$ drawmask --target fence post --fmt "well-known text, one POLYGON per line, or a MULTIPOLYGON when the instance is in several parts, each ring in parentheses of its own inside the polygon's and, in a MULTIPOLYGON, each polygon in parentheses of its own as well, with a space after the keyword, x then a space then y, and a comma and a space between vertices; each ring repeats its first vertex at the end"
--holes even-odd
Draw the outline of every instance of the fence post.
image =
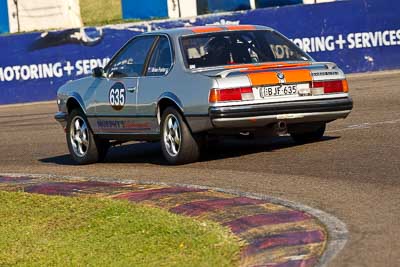
POLYGON ((255 0, 250 0, 250 5, 251 9, 256 9, 256 5, 255 0))

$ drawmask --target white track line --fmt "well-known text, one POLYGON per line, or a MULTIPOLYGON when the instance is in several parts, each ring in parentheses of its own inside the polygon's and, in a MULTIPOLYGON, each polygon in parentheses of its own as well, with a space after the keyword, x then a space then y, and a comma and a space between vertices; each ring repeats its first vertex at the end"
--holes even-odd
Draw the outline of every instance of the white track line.
POLYGON ((400 123, 400 119, 397 119, 393 120, 377 122, 371 122, 373 123, 367 122, 359 124, 350 125, 345 128, 340 129, 332 130, 327 131, 328 133, 344 131, 353 130, 367 129, 371 128, 375 126, 391 124, 395 124, 400 123))

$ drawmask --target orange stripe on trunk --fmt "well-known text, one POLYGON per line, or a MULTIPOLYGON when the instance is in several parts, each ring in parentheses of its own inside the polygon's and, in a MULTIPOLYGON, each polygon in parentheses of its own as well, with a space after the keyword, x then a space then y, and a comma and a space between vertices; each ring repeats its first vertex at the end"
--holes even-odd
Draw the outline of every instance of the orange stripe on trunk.
POLYGON ((285 76, 285 79, 287 83, 310 82, 312 81, 312 77, 310 71, 308 70, 288 70, 283 72, 285 76))
MULTIPOLYGON (((249 78, 251 82, 252 86, 268 85, 272 85, 280 83, 279 82, 279 80, 277 76, 277 72, 260 72, 258 73, 250 73, 247 75, 249 78)), ((310 71, 308 70, 286 70, 288 71, 283 71, 281 72, 285 75, 285 79, 286 83, 295 83, 308 82, 312 81, 312 77, 310 71)))
POLYGON ((248 76, 250 80, 252 85, 255 86, 266 85, 270 85, 279 83, 279 79, 277 77, 277 73, 275 72, 262 72, 258 73, 252 73, 248 74, 248 76))
POLYGON ((225 27, 229 30, 235 31, 233 30, 254 30, 256 29, 255 26, 249 25, 229 25, 231 26, 227 26, 225 27))
POLYGON ((200 26, 198 27, 193 27, 189 28, 192 32, 197 33, 201 33, 216 32, 223 31, 223 28, 219 27, 208 27, 200 26))

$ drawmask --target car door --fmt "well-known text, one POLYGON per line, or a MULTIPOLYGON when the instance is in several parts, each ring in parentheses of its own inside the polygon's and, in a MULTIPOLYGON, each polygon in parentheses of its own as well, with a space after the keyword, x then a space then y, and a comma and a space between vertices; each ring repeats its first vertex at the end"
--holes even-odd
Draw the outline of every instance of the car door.
POLYGON ((172 47, 169 38, 165 35, 159 35, 157 38, 154 48, 144 75, 139 79, 139 88, 137 96, 137 116, 142 122, 149 126, 149 133, 159 133, 159 127, 157 117, 157 101, 161 94, 169 91, 171 83, 177 81, 171 81, 171 77, 168 76, 172 67, 173 58, 172 47))
POLYGON ((154 45, 155 36, 143 36, 135 38, 125 45, 110 62, 105 69, 105 78, 100 78, 96 93, 96 106, 94 122, 91 122, 92 127, 95 132, 103 134, 111 133, 116 134, 120 133, 125 134, 133 134, 142 132, 147 130, 146 126, 136 121, 136 110, 137 94, 139 79, 143 74, 145 65, 148 59, 148 55, 154 45))

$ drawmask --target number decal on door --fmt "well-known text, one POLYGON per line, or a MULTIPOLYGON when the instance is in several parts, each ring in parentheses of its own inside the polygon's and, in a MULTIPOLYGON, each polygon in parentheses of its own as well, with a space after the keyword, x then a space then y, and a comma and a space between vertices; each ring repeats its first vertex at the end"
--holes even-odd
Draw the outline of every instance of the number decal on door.
POLYGON ((118 110, 122 110, 125 104, 126 100, 126 90, 124 84, 120 83, 122 82, 117 82, 110 88, 109 95, 109 102, 113 109, 118 110))

